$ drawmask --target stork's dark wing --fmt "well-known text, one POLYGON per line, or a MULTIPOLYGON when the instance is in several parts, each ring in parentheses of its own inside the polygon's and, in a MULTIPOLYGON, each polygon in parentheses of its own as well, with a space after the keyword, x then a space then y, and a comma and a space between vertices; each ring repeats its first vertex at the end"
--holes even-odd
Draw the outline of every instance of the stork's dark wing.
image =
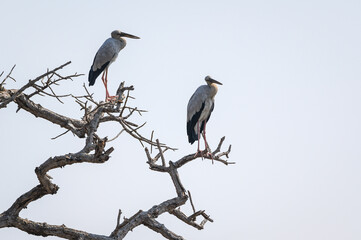
POLYGON ((110 38, 109 37, 102 45, 97 52, 94 58, 93 63, 90 69, 89 74, 88 80, 89 82, 89 86, 95 85, 94 84, 96 79, 112 61, 114 61, 117 56, 117 55, 120 50, 120 46, 115 42, 117 40, 110 38))
POLYGON ((93 64, 90 69, 88 77, 89 85, 90 86, 94 85, 95 81, 99 75, 103 72, 105 68, 109 65, 110 61, 109 61, 104 64, 99 68, 94 71, 92 70, 95 68, 93 68, 95 60, 96 59, 98 54, 97 54, 94 59, 93 64))
MULTIPOLYGON (((214 107, 214 101, 213 101, 209 114, 208 118, 206 119, 207 123, 210 118, 212 111, 213 113, 214 107)), ((202 133, 204 129, 204 121, 202 121, 200 128, 200 133, 202 133)))
POLYGON ((207 98, 207 87, 209 86, 203 85, 198 88, 191 97, 188 103, 187 110, 187 133, 189 142, 193 145, 194 141, 198 140, 198 136, 195 127, 197 123, 200 118, 201 114, 205 107, 205 103, 207 98))
MULTIPOLYGON (((192 116, 190 120, 187 121, 187 131, 188 139, 189 143, 193 144, 197 139, 198 141, 198 136, 196 130, 195 132, 195 127, 200 117, 205 105, 204 101, 203 103, 201 106, 201 107, 198 112, 197 112, 192 116)), ((202 125, 203 127, 203 122, 202 125)))

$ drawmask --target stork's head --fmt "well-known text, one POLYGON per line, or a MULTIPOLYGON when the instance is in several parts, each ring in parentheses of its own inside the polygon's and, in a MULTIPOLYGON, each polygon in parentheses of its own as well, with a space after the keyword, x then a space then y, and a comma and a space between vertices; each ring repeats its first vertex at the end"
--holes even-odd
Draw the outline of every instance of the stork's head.
POLYGON ((210 76, 206 76, 205 79, 205 80, 209 86, 213 83, 221 85, 223 85, 223 84, 211 78, 210 76))
POLYGON ((120 39, 122 37, 126 37, 136 39, 140 39, 139 37, 123 32, 122 32, 118 30, 114 30, 111 34, 111 37, 116 39, 120 39))

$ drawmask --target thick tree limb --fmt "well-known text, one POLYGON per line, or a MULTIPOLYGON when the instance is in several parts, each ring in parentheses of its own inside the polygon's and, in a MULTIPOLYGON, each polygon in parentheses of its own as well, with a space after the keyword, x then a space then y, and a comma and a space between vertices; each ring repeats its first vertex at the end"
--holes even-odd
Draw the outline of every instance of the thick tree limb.
POLYGON ((11 227, 15 227, 26 232, 30 234, 46 237, 47 236, 55 236, 66 239, 73 239, 96 240, 113 240, 113 238, 105 236, 93 234, 69 228, 64 225, 59 226, 57 225, 50 225, 46 223, 40 223, 25 219, 18 217, 16 217, 13 221, 9 222, 11 227))
POLYGON ((143 224, 154 231, 155 231, 161 234, 166 238, 172 240, 184 240, 184 238, 180 236, 177 235, 165 227, 164 224, 159 223, 159 222, 152 218, 146 218, 143 224))
POLYGON ((83 129, 83 128, 86 123, 83 121, 78 120, 61 115, 41 106, 40 104, 36 104, 25 96, 24 94, 20 94, 16 99, 16 103, 18 104, 19 108, 21 108, 27 111, 32 114, 36 117, 39 117, 49 121, 62 127, 69 130, 79 137, 81 138, 85 137, 85 129, 83 129))
MULTIPOLYGON (((83 148, 76 152, 50 157, 34 170, 40 183, 16 199, 9 209, 0 214, 0 228, 14 227, 33 235, 42 236, 55 236, 66 239, 105 240, 116 239, 122 239, 136 227, 143 225, 160 234, 167 239, 180 240, 184 238, 174 233, 155 219, 167 212, 173 215, 183 222, 200 230, 207 221, 214 222, 203 210, 196 211, 192 201, 193 213, 188 217, 179 209, 190 199, 190 193, 185 191, 177 169, 201 156, 192 154, 185 156, 174 162, 169 160, 169 166, 166 166, 166 157, 164 153, 168 150, 177 150, 157 140, 153 140, 153 131, 149 140, 138 132, 144 125, 134 123, 129 120, 134 112, 141 114, 144 110, 127 106, 130 98, 129 92, 134 90, 134 86, 126 87, 122 82, 117 90, 117 102, 97 103, 84 85, 86 93, 84 96, 74 96, 69 94, 57 95, 52 87, 57 86, 60 81, 68 80, 82 75, 78 74, 63 76, 57 72, 71 62, 68 62, 31 80, 19 89, 8 90, 3 86, 6 79, 11 77, 12 70, 0 85, 0 109, 5 107, 13 101, 18 107, 30 113, 36 117, 42 118, 67 130, 57 138, 70 131, 77 137, 85 139, 83 148), (49 171, 74 164, 89 163, 103 163, 109 160, 114 148, 105 146, 109 143, 108 137, 98 137, 97 132, 98 127, 104 122, 113 122, 118 123, 120 133, 125 132, 142 144, 148 144, 157 148, 159 152, 153 158, 146 147, 145 150, 148 164, 151 170, 168 173, 175 189, 176 197, 166 200, 155 205, 146 211, 140 210, 129 218, 124 218, 123 222, 120 222, 121 211, 119 210, 116 227, 109 236, 98 235, 66 227, 65 225, 52 225, 24 219, 19 216, 20 212, 31 203, 49 194, 56 194, 59 188, 48 174, 49 171), (40 94, 58 99, 62 103, 60 98, 72 96, 85 114, 80 120, 61 115, 34 102, 29 98, 40 94), (34 90, 29 96, 23 92, 30 88, 34 90), (197 216, 202 216, 203 220, 199 225, 196 221, 197 216), (123 115, 125 108, 129 113, 123 115), (156 163, 161 158, 161 164, 156 163), (126 90, 127 96, 123 97, 126 90), (42 85, 36 84, 41 81, 42 85)), ((215 160, 227 165, 232 163, 220 158, 229 155, 231 148, 224 152, 220 152, 224 140, 224 136, 213 154, 215 160)))

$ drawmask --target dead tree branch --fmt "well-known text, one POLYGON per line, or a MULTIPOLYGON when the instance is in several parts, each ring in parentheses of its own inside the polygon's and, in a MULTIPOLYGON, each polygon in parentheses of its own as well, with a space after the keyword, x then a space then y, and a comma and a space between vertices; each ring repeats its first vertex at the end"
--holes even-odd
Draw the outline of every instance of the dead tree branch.
MULTIPOLYGON (((43 74, 33 80, 29 80, 29 82, 12 94, 9 98, 5 100, 0 103, 0 109, 6 107, 7 104, 11 102, 21 94, 22 94, 22 92, 32 86, 38 81, 42 79, 47 76, 52 74, 66 66, 70 64, 71 63, 70 61, 66 63, 56 68, 55 68, 49 72, 43 74)), ((12 69, 10 73, 11 73, 13 69, 12 69)), ((6 79, 5 77, 4 82, 6 79)), ((65 79, 64 77, 63 79, 65 79)))
MULTIPOLYGON (((50 157, 34 170, 40 183, 16 199, 9 209, 0 214, 0 228, 14 227, 33 235, 44 236, 55 236, 66 239, 105 240, 116 239, 122 239, 137 226, 143 225, 160 234, 167 239, 178 240, 184 239, 156 220, 161 214, 168 213, 173 215, 185 223, 198 229, 202 229, 207 221, 214 221, 202 210, 196 211, 192 199, 191 203, 194 212, 188 216, 179 209, 191 198, 190 191, 187 193, 180 179, 178 168, 200 157, 193 154, 185 156, 174 162, 169 160, 167 167, 164 153, 168 150, 176 150, 157 140, 153 141, 153 130, 150 139, 143 136, 139 132, 144 125, 131 122, 130 118, 135 111, 140 114, 145 111, 134 107, 127 106, 131 98, 130 91, 134 90, 134 86, 126 87, 122 81, 117 92, 117 102, 98 102, 93 99, 93 96, 84 85, 86 94, 82 96, 76 96, 69 94, 57 95, 54 89, 62 81, 66 81, 81 76, 81 74, 63 75, 58 72, 71 62, 68 62, 31 80, 19 89, 8 89, 4 87, 5 80, 9 78, 15 80, 10 76, 15 66, 0 84, 0 109, 11 103, 17 104, 18 109, 22 109, 36 117, 42 118, 67 130, 53 139, 60 137, 70 131, 79 138, 85 139, 83 148, 76 152, 50 157), (114 148, 106 146, 110 141, 107 136, 101 138, 97 134, 97 130, 104 122, 113 122, 119 125, 119 133, 113 140, 123 132, 138 140, 142 145, 147 144, 158 149, 159 152, 153 158, 146 147, 145 152, 150 170, 168 173, 175 189, 176 197, 161 202, 147 210, 140 210, 132 216, 121 221, 121 211, 119 209, 116 227, 109 236, 93 234, 70 228, 64 225, 52 225, 21 218, 19 213, 33 202, 49 194, 56 194, 59 188, 52 180, 49 171, 74 164, 89 163, 101 164, 109 160, 114 148), (81 119, 75 119, 55 112, 29 99, 36 95, 55 98, 62 103, 61 98, 71 97, 79 104, 84 114, 81 119), (198 215, 204 218, 201 223, 195 222, 198 215), (29 94, 25 94, 25 90, 34 90, 29 94), (124 116, 125 109, 130 112, 124 116), (161 164, 156 163, 161 158, 161 164), (36 84, 40 81, 42 85, 36 84)), ((223 155, 228 158, 231 148, 224 152, 220 152, 224 140, 223 136, 214 154, 214 160, 228 165, 233 163, 222 159, 223 155)))

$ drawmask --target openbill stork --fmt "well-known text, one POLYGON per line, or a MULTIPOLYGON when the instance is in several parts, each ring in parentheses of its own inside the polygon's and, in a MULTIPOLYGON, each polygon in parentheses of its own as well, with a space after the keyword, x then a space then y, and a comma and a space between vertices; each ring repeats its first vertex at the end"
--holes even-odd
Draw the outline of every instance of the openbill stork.
POLYGON ((116 30, 111 33, 111 38, 108 38, 101 46, 95 55, 93 63, 90 69, 88 78, 89 86, 94 85, 95 81, 99 75, 103 72, 102 76, 102 80, 104 84, 106 91, 106 96, 105 101, 113 100, 116 96, 110 96, 108 90, 107 86, 108 78, 107 80, 108 70, 109 66, 115 61, 117 57, 119 52, 126 46, 126 40, 121 37, 126 37, 136 39, 140 39, 139 37, 117 30, 116 30))
POLYGON ((206 76, 205 79, 207 85, 203 85, 198 88, 191 97, 188 103, 187 110, 187 129, 188 141, 192 144, 196 141, 198 141, 198 147, 196 155, 200 153, 203 158, 202 151, 200 151, 200 134, 203 134, 205 145, 205 149, 207 150, 207 154, 213 159, 213 157, 209 149, 209 146, 206 139, 206 124, 209 119, 214 108, 214 98, 218 90, 217 84, 221 85, 223 84, 213 79, 209 76, 206 76))

